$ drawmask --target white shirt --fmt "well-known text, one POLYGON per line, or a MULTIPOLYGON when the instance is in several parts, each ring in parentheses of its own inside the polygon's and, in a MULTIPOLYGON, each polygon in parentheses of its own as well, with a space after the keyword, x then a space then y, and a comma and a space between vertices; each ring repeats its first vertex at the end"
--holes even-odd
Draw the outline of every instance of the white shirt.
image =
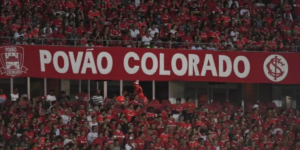
POLYGON ((150 36, 146 37, 148 36, 143 36, 142 39, 142 43, 143 41, 145 45, 150 45, 151 40, 152 42, 152 37, 150 36))
POLYGON ((177 31, 173 29, 171 29, 170 32, 171 34, 175 34, 177 31))
POLYGON ((259 7, 264 7, 267 6, 263 3, 256 3, 256 6, 259 7))
POLYGON ((47 101, 56 101, 56 96, 55 95, 51 96, 53 95, 47 95, 46 100, 47 101))
POLYGON ((218 50, 214 47, 207 46, 207 48, 205 49, 210 50, 218 50))
POLYGON ((231 30, 230 35, 233 39, 233 41, 236 41, 239 35, 239 32, 238 31, 234 32, 236 31, 232 31, 231 30))
POLYGON ((194 44, 191 48, 193 50, 202 50, 202 47, 198 46, 197 48, 194 44))
POLYGON ((12 93, 11 96, 11 101, 16 101, 19 97, 19 93, 16 94, 12 93))
POLYGON ((49 28, 50 32, 51 35, 53 33, 52 28, 48 27, 44 27, 43 30, 44 33, 46 33, 46 29, 49 28))
POLYGON ((157 33, 159 33, 159 31, 156 27, 154 30, 151 28, 149 28, 148 31, 150 31, 150 36, 154 38, 154 35, 157 33))
POLYGON ((248 15, 250 18, 250 11, 247 9, 241 9, 240 11, 240 15, 243 16, 244 15, 248 15))
POLYGON ((93 139, 96 139, 98 137, 98 133, 96 132, 90 132, 87 137, 88 142, 91 143, 95 140, 93 139))
POLYGON ((136 38, 138 34, 139 36, 140 33, 138 29, 132 30, 134 29, 130 29, 131 35, 133 38, 136 38))
POLYGON ((63 119, 63 124, 68 124, 68 123, 71 119, 71 117, 67 115, 61 115, 62 121, 63 119))
POLYGON ((16 39, 20 37, 20 36, 24 36, 24 34, 19 34, 17 31, 14 35, 15 40, 16 39))
POLYGON ((98 123, 96 121, 95 123, 89 122, 89 126, 91 127, 91 130, 93 126, 98 126, 98 123))
POLYGON ((131 150, 136 147, 133 143, 131 147, 129 144, 126 144, 125 146, 125 150, 131 150))
MULTIPOLYGON (((228 3, 229 8, 231 8, 231 6, 233 3, 233 1, 231 0, 229 0, 228 3)), ((239 7, 239 3, 236 1, 234 2, 237 7, 238 9, 239 7)))
POLYGON ((70 139, 65 139, 63 143, 65 145, 71 142, 74 143, 74 141, 70 139))
POLYGON ((137 8, 140 4, 140 0, 135 0, 135 4, 137 8))

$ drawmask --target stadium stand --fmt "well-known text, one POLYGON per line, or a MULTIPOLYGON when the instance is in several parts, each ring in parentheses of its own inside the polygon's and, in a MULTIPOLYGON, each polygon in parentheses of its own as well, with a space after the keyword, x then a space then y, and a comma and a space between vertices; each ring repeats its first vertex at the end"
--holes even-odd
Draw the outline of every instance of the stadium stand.
POLYGON ((90 46, 107 47, 133 47, 188 49, 200 50, 204 49, 211 50, 232 50, 265 51, 298 52, 300 29, 299 15, 300 11, 300 2, 297 0, 293 1, 283 0, 259 0, 255 1, 245 0, 212 0, 208 1, 202 0, 189 0, 185 1, 177 0, 160 0, 156 1, 150 0, 83 0, 3 0, 1 4, 1 45, 13 44, 56 45, 90 46))

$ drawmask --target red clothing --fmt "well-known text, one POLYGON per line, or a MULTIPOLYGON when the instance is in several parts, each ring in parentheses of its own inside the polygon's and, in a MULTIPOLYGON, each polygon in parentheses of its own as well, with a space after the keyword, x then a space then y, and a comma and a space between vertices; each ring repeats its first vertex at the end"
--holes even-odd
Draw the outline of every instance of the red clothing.
POLYGON ((144 150, 145 146, 145 140, 138 138, 136 139, 135 139, 134 143, 135 143, 137 147, 136 146, 136 150, 144 150))
POLYGON ((76 139, 78 146, 85 145, 88 147, 88 142, 86 137, 79 136, 81 137, 77 137, 76 139))
POLYGON ((99 138, 98 138, 94 139, 94 140, 92 144, 94 146, 98 144, 102 147, 103 145, 103 140, 99 138))
POLYGON ((136 85, 134 90, 134 94, 135 93, 139 95, 139 97, 144 97, 143 90, 141 86, 140 85, 136 85))
POLYGON ((194 103, 185 102, 185 103, 182 104, 182 105, 184 109, 188 109, 189 111, 189 113, 193 113, 193 112, 196 107, 194 103))
POLYGON ((199 145, 200 144, 196 141, 190 141, 188 144, 189 148, 197 148, 199 145))
POLYGON ((171 135, 163 133, 158 137, 161 139, 162 143, 165 143, 163 144, 168 143, 169 137, 171 135))
POLYGON ((123 132, 119 130, 120 131, 115 130, 113 133, 114 138, 118 140, 121 145, 122 145, 123 141, 123 140, 125 137, 123 132))
POLYGON ((173 104, 171 108, 171 109, 180 113, 183 111, 183 106, 182 105, 174 104, 173 104))
POLYGON ((132 117, 135 116, 136 116, 136 111, 135 110, 125 109, 124 112, 124 114, 127 118, 128 122, 130 122, 132 117))

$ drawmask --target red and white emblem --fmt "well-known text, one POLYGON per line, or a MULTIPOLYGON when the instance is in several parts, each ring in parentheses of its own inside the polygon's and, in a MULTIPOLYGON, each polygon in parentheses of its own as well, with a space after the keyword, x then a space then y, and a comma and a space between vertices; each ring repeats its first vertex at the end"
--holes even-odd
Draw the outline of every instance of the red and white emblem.
POLYGON ((18 46, 6 46, 4 47, 0 47, 0 62, 2 66, 0 69, 0 73, 1 75, 5 74, 12 77, 20 75, 28 70, 24 65, 23 67, 24 61, 24 50, 22 47, 18 46))
POLYGON ((288 73, 288 64, 286 60, 283 56, 275 54, 269 56, 265 59, 263 67, 264 71, 265 74, 267 78, 274 82, 279 82, 283 80, 284 80, 288 73))

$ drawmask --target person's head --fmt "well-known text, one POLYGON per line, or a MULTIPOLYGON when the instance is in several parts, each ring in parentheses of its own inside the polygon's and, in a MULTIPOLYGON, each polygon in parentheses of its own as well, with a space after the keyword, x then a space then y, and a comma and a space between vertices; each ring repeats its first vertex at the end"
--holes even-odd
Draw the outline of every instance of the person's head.
POLYGON ((134 98, 134 100, 138 101, 139 99, 139 95, 135 95, 134 98))
POLYGON ((114 27, 115 30, 119 29, 119 25, 117 24, 115 24, 114 27))
POLYGON ((49 94, 53 96, 54 94, 54 90, 52 88, 49 92, 49 94))
POLYGON ((0 94, 3 94, 3 89, 0 89, 0 94))
POLYGON ((176 98, 176 104, 181 104, 181 98, 176 98))
POLYGON ((16 87, 13 91, 14 94, 18 94, 18 89, 16 87))
POLYGON ((128 106, 129 109, 133 109, 133 104, 130 103, 128 106))
POLYGON ((101 94, 101 90, 97 89, 96 92, 96 94, 101 94))

